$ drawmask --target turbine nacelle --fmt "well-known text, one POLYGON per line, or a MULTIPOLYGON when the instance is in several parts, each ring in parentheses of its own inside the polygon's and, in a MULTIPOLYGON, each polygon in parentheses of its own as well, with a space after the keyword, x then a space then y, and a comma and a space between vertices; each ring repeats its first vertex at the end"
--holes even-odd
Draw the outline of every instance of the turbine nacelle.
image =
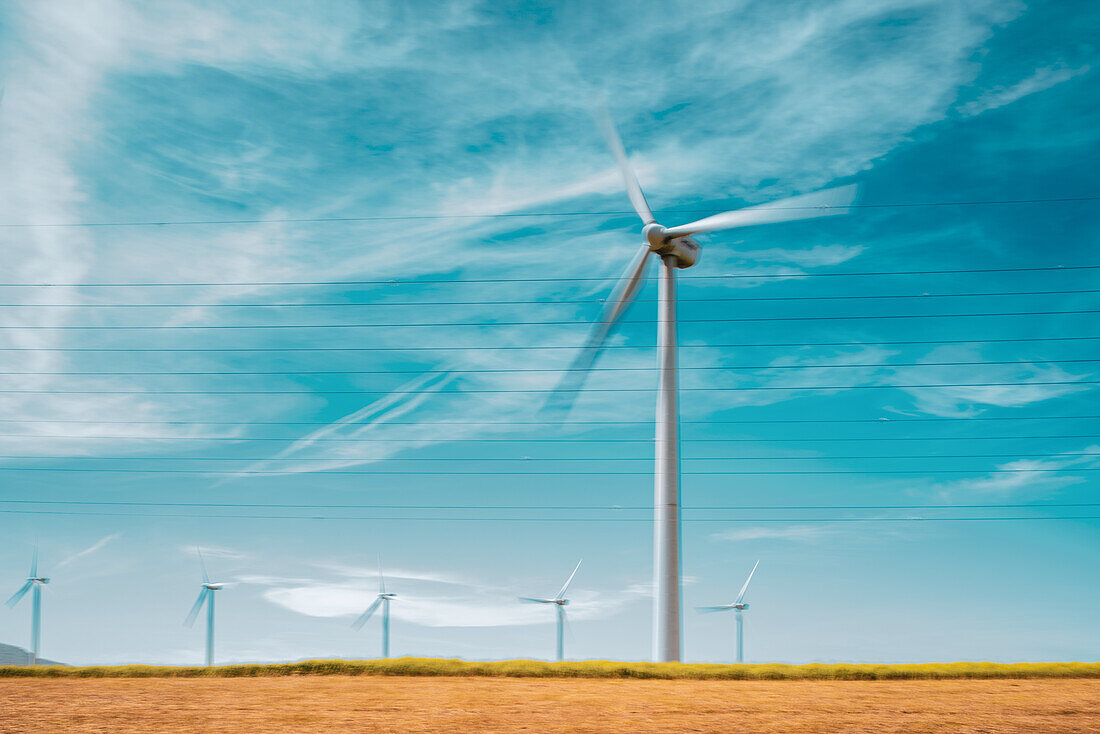
POLYGON ((394 593, 380 593, 377 598, 389 601, 395 599, 398 595, 394 593))
POLYGON ((207 582, 202 584, 203 588, 208 590, 215 591, 224 588, 225 584, 224 582, 207 582))
POLYGON ((50 583, 50 579, 47 577, 30 577, 26 580, 29 582, 42 585, 50 583))
POLYGON ((650 251, 663 258, 672 257, 676 267, 681 269, 690 267, 698 261, 701 247, 693 238, 684 236, 678 237, 668 235, 670 230, 655 222, 651 222, 643 227, 642 234, 649 246, 650 251))

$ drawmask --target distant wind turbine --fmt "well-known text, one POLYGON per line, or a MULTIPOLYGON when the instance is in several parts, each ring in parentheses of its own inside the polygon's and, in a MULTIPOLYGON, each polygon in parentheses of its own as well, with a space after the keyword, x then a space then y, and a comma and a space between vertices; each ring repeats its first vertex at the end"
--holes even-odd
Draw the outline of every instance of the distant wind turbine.
POLYGON ((206 646, 206 667, 212 667, 214 654, 214 632, 215 602, 214 593, 224 587, 224 582, 210 582, 203 557, 200 549, 198 553, 202 569, 202 587, 197 599, 186 618, 185 625, 189 627, 193 625, 204 603, 206 604, 207 613, 206 646))
POLYGON ((385 587, 381 559, 379 559, 379 592, 374 601, 351 625, 356 631, 362 628, 380 606, 382 607, 382 658, 389 658, 390 619, 389 604, 398 595, 386 592, 385 587))
MULTIPOLYGON (((658 386, 655 435, 654 554, 654 659, 664 662, 681 660, 681 578, 679 425, 677 369, 676 270, 694 266, 702 249, 694 235, 736 228, 846 214, 856 195, 856 185, 842 186, 717 214, 683 225, 666 227, 658 223, 648 204, 609 114, 602 117, 603 134, 622 174, 628 196, 643 225, 640 236, 644 240, 605 303, 603 311, 549 403, 567 411, 578 394, 612 330, 641 289, 651 254, 661 260, 658 296, 658 386)), ((593 253, 586 253, 588 264, 594 263, 593 253)))
POLYGON ((14 607, 29 591, 33 590, 32 599, 31 642, 30 659, 30 665, 37 665, 40 652, 41 606, 41 590, 43 585, 50 583, 50 578, 38 576, 38 549, 37 544, 34 549, 29 575, 22 587, 9 598, 6 603, 8 607, 14 607))
POLYGON ((581 564, 581 560, 578 563, 556 596, 550 599, 542 598, 518 597, 524 602, 556 605, 557 613, 557 660, 560 662, 564 660, 564 627, 566 623, 565 608, 570 602, 565 596, 569 587, 581 564))
POLYGON ((743 601, 746 591, 758 565, 758 560, 741 588, 737 597, 733 603, 724 605, 698 607, 697 610, 702 613, 722 612, 732 610, 736 611, 736 663, 743 664, 743 612, 749 608, 749 604, 743 601))

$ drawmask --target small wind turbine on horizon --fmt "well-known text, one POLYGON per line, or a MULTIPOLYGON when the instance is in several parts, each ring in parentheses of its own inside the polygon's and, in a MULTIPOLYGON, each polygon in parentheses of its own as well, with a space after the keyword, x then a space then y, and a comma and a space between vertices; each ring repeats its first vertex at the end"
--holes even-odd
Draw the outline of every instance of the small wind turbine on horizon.
POLYGON ((379 592, 372 603, 352 624, 353 629, 358 630, 362 628, 380 606, 382 607, 382 658, 389 658, 390 619, 389 604, 397 595, 393 593, 386 592, 381 559, 379 559, 379 592))
POLYGON ((205 662, 207 667, 213 667, 214 647, 215 600, 214 593, 224 587, 224 582, 210 582, 201 551, 197 549, 202 569, 202 587, 197 599, 187 616, 184 624, 189 627, 193 625, 205 602, 207 612, 205 662))
POLYGON ((544 598, 518 597, 524 602, 556 605, 557 615, 557 625, 556 648, 557 662, 564 661, 564 628, 566 623, 565 606, 570 603, 565 595, 582 562, 578 560, 578 563, 556 596, 549 599, 544 598))
POLYGON ((42 587, 50 582, 48 577, 38 576, 38 548, 36 544, 33 552, 29 575, 22 587, 9 598, 6 603, 8 607, 14 607, 28 592, 33 590, 32 597, 31 642, 29 656, 31 665, 37 665, 40 652, 41 613, 41 595, 42 587))
POLYGON ((749 604, 743 601, 746 591, 758 565, 758 560, 741 588, 737 597, 733 603, 724 605, 696 607, 698 611, 702 613, 724 612, 732 610, 736 612, 736 663, 743 664, 743 612, 749 608, 749 604))
POLYGON ((677 369, 676 270, 690 267, 697 262, 701 248, 694 235, 748 226, 846 214, 854 200, 858 187, 847 185, 717 214, 684 225, 665 227, 658 223, 648 204, 609 114, 601 119, 605 139, 620 168, 629 198, 643 225, 641 233, 644 240, 606 302, 600 317, 548 404, 567 411, 576 398, 612 330, 640 290, 651 253, 662 261, 658 298, 658 386, 655 439, 654 527, 654 624, 653 657, 660 662, 681 661, 682 622, 681 575, 679 426, 677 369))

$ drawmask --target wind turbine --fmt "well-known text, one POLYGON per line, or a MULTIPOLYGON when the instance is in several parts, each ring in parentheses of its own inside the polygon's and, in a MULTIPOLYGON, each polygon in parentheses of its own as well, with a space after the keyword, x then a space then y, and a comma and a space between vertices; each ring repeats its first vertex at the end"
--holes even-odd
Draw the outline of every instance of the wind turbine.
POLYGON ((386 592, 384 582, 381 560, 379 558, 379 592, 374 601, 352 624, 353 629, 360 630, 379 607, 382 606, 382 658, 389 658, 389 640, 390 618, 389 605, 391 600, 396 598, 396 594, 386 592))
POLYGON ((185 625, 189 627, 193 625, 204 603, 207 611, 206 620, 206 667, 213 667, 215 601, 214 592, 223 588, 225 584, 221 582, 210 582, 200 549, 198 553, 202 569, 202 587, 198 596, 185 621, 185 625))
POLYGON ((747 588, 756 569, 759 564, 758 560, 741 588, 737 597, 733 603, 724 605, 697 607, 698 611, 703 613, 720 612, 732 610, 736 611, 736 663, 743 664, 743 612, 749 608, 749 604, 743 601, 747 588))
POLYGON ((36 544, 33 554, 29 574, 23 586, 10 597, 5 604, 10 607, 14 607, 28 592, 33 590, 32 599, 31 642, 30 661, 31 666, 37 664, 40 652, 41 606, 41 596, 42 586, 49 583, 50 578, 38 576, 38 549, 36 544))
POLYGON ((644 241, 617 284, 584 345, 551 398, 551 403, 568 410, 597 358, 609 334, 641 288, 650 254, 661 260, 658 300, 658 385, 655 440, 654 549, 655 604, 653 654, 656 661, 679 661, 681 657, 681 585, 680 482, 675 271, 696 264, 701 248, 693 235, 749 226, 845 214, 855 198, 857 187, 851 184, 717 214, 684 225, 665 227, 656 221, 627 158, 623 145, 609 115, 600 120, 606 141, 619 166, 629 198, 643 225, 641 233, 644 241))
POLYGON ((566 623, 565 608, 570 602, 565 595, 582 562, 578 560, 578 563, 556 596, 550 599, 542 598, 518 597, 524 602, 556 605, 557 613, 557 629, 556 646, 557 662, 564 661, 564 627, 566 623))

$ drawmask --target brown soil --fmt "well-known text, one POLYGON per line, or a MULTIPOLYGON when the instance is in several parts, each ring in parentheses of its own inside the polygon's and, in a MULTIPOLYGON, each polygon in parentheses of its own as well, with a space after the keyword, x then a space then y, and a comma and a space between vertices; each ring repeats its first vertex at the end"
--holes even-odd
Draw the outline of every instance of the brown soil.
POLYGON ((1100 732, 1100 680, 800 681, 689 681, 315 676, 311 677, 197 679, 0 679, 0 732, 496 732, 794 732, 1100 732))

